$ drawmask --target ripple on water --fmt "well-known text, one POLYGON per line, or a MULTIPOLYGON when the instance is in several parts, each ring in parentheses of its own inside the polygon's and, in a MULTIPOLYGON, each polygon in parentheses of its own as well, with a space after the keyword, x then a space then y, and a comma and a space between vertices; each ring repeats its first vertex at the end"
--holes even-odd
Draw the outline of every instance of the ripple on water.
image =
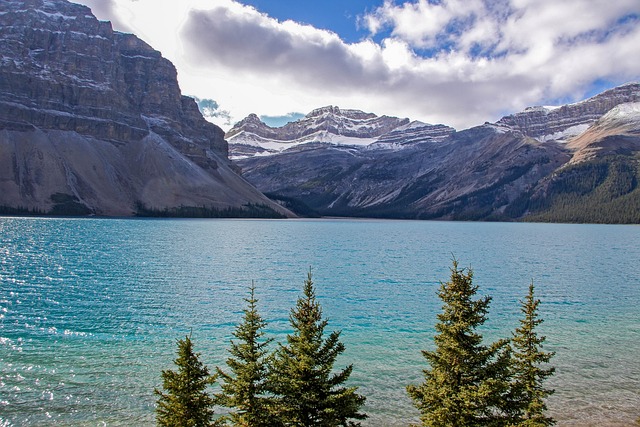
POLYGON ((256 221, 53 219, 0 218, 0 420, 23 426, 154 425, 154 387, 160 386, 160 370, 171 367, 176 339, 192 331, 195 344, 208 366, 223 366, 229 339, 242 310, 248 286, 255 279, 261 313, 269 322, 267 333, 281 341, 289 330, 288 317, 310 266, 330 329, 340 329, 347 349, 337 365, 354 364, 352 380, 368 398, 366 409, 370 416, 365 426, 406 426, 418 416, 404 390, 407 384, 420 382, 425 362, 419 351, 432 348, 433 327, 441 304, 436 295, 440 281, 448 279, 452 253, 466 266, 473 265, 480 292, 494 297, 484 335, 491 340, 507 336, 519 317, 518 303, 532 278, 542 301, 543 331, 548 338, 548 349, 558 352, 553 362, 558 371, 549 384, 557 390, 548 405, 561 426, 631 425, 640 414, 640 320, 636 304, 640 299, 640 227, 380 221, 256 221))

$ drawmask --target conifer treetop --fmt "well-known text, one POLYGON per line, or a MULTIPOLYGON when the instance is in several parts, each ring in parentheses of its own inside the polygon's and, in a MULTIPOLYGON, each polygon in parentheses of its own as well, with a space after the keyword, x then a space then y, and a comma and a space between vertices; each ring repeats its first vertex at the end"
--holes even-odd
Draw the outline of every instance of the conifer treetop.
POLYGON ((293 332, 287 336, 287 344, 280 345, 275 355, 271 379, 272 391, 276 398, 276 406, 279 412, 279 420, 285 425, 293 425, 301 427, 321 427, 354 426, 360 425, 353 420, 365 419, 366 415, 358 412, 366 399, 357 393, 357 387, 344 386, 353 369, 351 365, 340 371, 334 372, 333 367, 337 358, 345 349, 344 345, 339 339, 341 331, 334 331, 325 338, 323 334, 329 320, 323 319, 321 306, 316 299, 315 290, 310 269, 304 284, 302 296, 298 298, 295 308, 291 309, 290 320, 293 332))
POLYGON ((443 303, 441 312, 437 316, 438 322, 435 327, 437 332, 434 337, 435 349, 422 352, 429 365, 424 371, 424 382, 419 385, 409 385, 406 390, 421 413, 422 425, 436 427, 472 427, 484 425, 503 426, 502 419, 501 397, 508 389, 508 374, 510 355, 506 340, 500 340, 487 346, 483 344, 483 337, 476 329, 485 323, 491 298, 487 296, 477 299, 476 295, 478 288, 473 282, 473 270, 459 267, 458 261, 454 257, 449 281, 441 283, 438 294, 443 303))
POLYGON ((167 370, 162 370, 163 386, 166 393, 156 389, 155 394, 159 396, 156 411, 158 427, 208 427, 220 425, 213 420, 214 412, 214 399, 207 393, 207 388, 215 382, 215 377, 210 375, 208 369, 200 360, 200 354, 193 351, 193 345, 190 334, 183 339, 177 340, 178 349, 176 358, 174 362, 177 367, 177 371, 167 370))
POLYGON ((243 320, 232 334, 237 340, 232 340, 229 350, 230 355, 226 363, 232 372, 228 373, 217 367, 217 372, 221 379, 222 392, 216 395, 218 403, 231 409, 229 417, 233 425, 240 426, 263 427, 272 427, 271 417, 272 400, 268 393, 267 379, 269 372, 269 356, 268 347, 273 339, 265 339, 263 329, 267 324, 257 311, 257 299, 255 295, 255 282, 252 281, 248 297, 244 299, 247 305, 243 312, 243 320))
POLYGON ((543 384, 546 379, 554 374, 556 368, 547 366, 555 353, 543 351, 543 347, 546 337, 538 335, 536 329, 543 321, 538 314, 540 300, 535 298, 534 294, 535 288, 532 280, 529 286, 528 294, 521 304, 521 311, 523 316, 520 320, 520 327, 516 328, 511 341, 514 347, 513 362, 514 377, 513 386, 517 412, 518 426, 529 427, 547 427, 555 424, 555 420, 545 415, 547 408, 545 401, 547 397, 554 393, 554 390, 545 388, 543 384))

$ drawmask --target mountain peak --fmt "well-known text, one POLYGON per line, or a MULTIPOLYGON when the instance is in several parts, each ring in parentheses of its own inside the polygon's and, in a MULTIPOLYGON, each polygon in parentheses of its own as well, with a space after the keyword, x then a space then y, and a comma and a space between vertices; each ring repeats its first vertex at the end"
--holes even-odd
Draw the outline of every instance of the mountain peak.
POLYGON ((257 115, 258 114, 252 113, 250 113, 245 119, 246 122, 261 123, 263 123, 257 115))
POLYGON ((313 110, 304 117, 309 118, 316 117, 328 114, 340 115, 340 108, 336 106, 332 106, 330 105, 323 107, 317 108, 313 110))
POLYGON ((305 118, 312 118, 333 116, 336 117, 343 117, 351 119, 359 120, 363 120, 370 119, 377 117, 374 113, 367 113, 360 110, 350 109, 341 109, 337 106, 326 106, 319 108, 315 109, 305 116, 305 118))

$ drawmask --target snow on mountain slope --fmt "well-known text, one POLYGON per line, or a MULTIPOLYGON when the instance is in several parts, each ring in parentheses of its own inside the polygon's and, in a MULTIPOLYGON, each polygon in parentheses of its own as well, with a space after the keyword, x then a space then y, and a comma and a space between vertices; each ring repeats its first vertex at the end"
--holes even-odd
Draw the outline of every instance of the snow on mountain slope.
POLYGON ((609 153, 632 152, 640 151, 640 102, 632 102, 618 105, 605 114, 584 132, 567 142, 567 147, 574 152, 571 163, 577 163, 588 160, 597 156, 609 153))
POLYGON ((583 101, 556 107, 530 107, 521 112, 504 117, 496 123, 505 126, 541 141, 555 140, 561 142, 565 142, 587 130, 587 128, 618 104, 640 101, 640 83, 629 83, 606 91, 583 101))
POLYGON ((372 149, 399 149, 410 143, 444 139, 454 132, 454 129, 443 125, 432 125, 403 118, 381 116, 356 110, 341 109, 332 105, 314 110, 301 119, 277 128, 270 127, 261 121, 256 114, 252 114, 238 123, 225 136, 230 146, 230 158, 237 160, 243 158, 276 154, 286 150, 306 144, 320 143, 343 146, 368 147, 372 149))

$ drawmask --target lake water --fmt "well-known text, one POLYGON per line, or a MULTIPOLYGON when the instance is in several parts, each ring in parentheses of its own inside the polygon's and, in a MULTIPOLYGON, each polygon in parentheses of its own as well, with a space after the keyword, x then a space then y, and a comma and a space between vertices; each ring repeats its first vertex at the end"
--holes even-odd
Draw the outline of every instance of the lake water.
POLYGON ((419 351, 432 347, 433 329, 441 304, 436 295, 440 281, 447 281, 452 257, 473 268, 480 293, 493 296, 489 319, 482 331, 488 341, 509 336, 519 317, 519 302, 533 279, 545 321, 538 331, 547 337, 547 349, 557 353, 552 361, 557 370, 549 385, 557 390, 548 405, 559 426, 631 426, 640 414, 640 226, 630 226, 347 220, 201 220, 0 218, 0 425, 19 426, 152 426, 155 422, 153 389, 161 384, 160 371, 172 367, 177 339, 192 331, 195 348, 209 367, 223 366, 231 333, 240 319, 250 283, 256 281, 260 312, 269 323, 267 334, 282 342, 289 328, 288 317, 310 267, 330 330, 340 329, 346 349, 338 365, 354 364, 352 381, 367 398, 368 426, 406 426, 418 417, 404 390, 407 384, 420 382, 425 362, 419 351))

